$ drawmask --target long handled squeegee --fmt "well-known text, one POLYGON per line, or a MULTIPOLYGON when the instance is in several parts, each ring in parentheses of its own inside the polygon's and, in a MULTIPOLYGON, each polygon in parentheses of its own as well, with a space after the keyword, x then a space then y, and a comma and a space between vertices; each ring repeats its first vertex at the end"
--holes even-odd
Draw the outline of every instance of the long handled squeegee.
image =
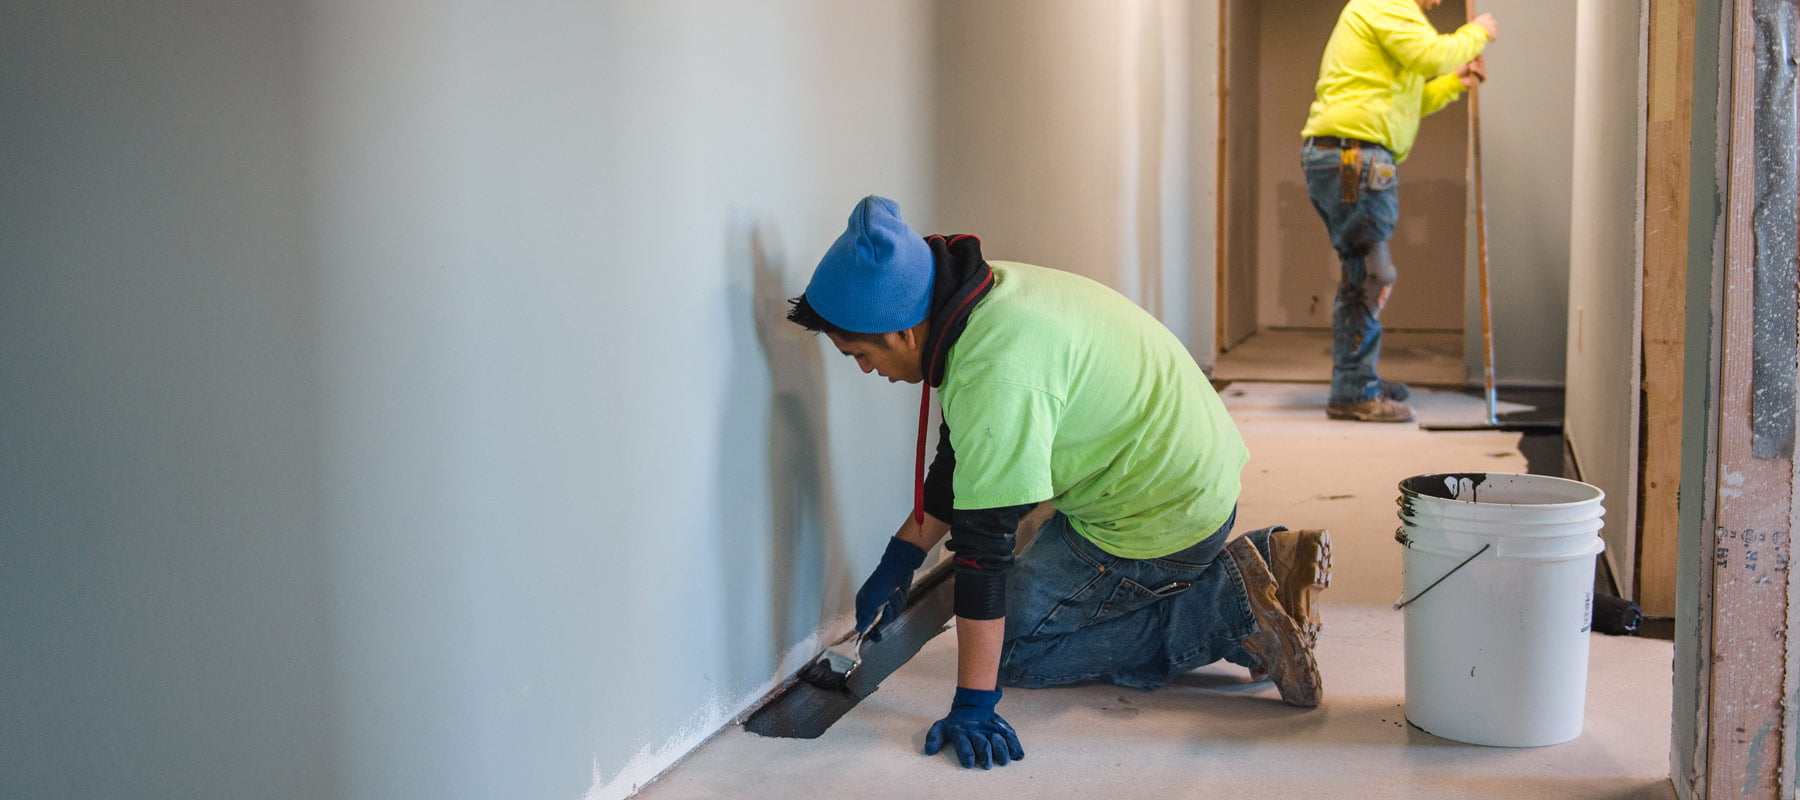
MULTIPOLYGON (((1496 415, 1495 356, 1493 337, 1489 279, 1488 234, 1482 164, 1479 85, 1470 88, 1471 159, 1472 181, 1475 196, 1479 286, 1484 364, 1485 419, 1477 423, 1442 423, 1422 424, 1421 428, 1431 431, 1499 430, 1521 432, 1560 432, 1563 424, 1558 420, 1499 420, 1496 415)), ((1472 21, 1476 15, 1474 2, 1467 5, 1468 18, 1472 21)))

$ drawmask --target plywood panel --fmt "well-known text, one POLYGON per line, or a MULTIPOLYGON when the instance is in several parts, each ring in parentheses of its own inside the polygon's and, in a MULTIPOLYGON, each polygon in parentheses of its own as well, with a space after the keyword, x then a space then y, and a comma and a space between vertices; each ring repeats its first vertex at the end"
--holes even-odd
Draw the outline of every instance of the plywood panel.
POLYGON ((1682 374, 1686 345, 1685 324, 1688 199, 1691 139, 1694 0, 1653 0, 1650 9, 1645 180, 1642 420, 1638 438, 1641 453, 1639 559, 1635 580, 1637 600, 1647 615, 1667 618, 1675 615, 1679 483, 1681 474, 1682 374))

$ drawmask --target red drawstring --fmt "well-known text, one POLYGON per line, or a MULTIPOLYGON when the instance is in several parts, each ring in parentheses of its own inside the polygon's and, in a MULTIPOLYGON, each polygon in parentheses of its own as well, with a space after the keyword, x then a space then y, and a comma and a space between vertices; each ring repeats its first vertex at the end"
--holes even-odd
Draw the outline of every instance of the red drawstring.
POLYGON ((916 525, 923 529, 924 511, 924 492, 925 456, 931 386, 929 381, 924 381, 921 400, 915 466, 915 500, 913 516, 916 525))
MULTIPOLYGON (((937 340, 936 347, 929 361, 924 362, 923 385, 915 465, 915 502, 913 520, 922 531, 924 516, 925 451, 931 389, 932 372, 944 351, 948 337, 941 336, 937 340)), ((958 319, 972 302, 981 297, 995 279, 990 269, 975 290, 967 294, 957 307, 945 320, 958 319)), ((952 244, 962 238, 975 238, 965 235, 950 240, 952 244)))

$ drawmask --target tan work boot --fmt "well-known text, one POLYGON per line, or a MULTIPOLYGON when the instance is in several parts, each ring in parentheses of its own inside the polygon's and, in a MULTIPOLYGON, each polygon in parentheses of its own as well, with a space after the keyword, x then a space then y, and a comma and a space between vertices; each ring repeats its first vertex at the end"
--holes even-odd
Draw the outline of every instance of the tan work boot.
POLYGON ((1269 568, 1276 581, 1276 594, 1281 606, 1300 628, 1305 643, 1309 649, 1316 647, 1322 625, 1317 608, 1318 594, 1330 585, 1331 543, 1329 532, 1324 530, 1303 530, 1299 531, 1274 531, 1269 538, 1269 568))
POLYGON ((1408 403, 1392 399, 1386 396, 1378 396, 1371 399, 1356 403, 1328 403, 1326 410, 1327 416, 1332 419, 1375 422, 1386 422, 1398 423, 1414 421, 1414 410, 1408 403))
POLYGON ((1302 707, 1316 707, 1322 699, 1322 682, 1314 655, 1299 627, 1282 607, 1277 597, 1275 581, 1263 559, 1248 539, 1239 537, 1228 544, 1224 551, 1235 562, 1246 589, 1251 610, 1256 619, 1257 630, 1243 641, 1244 648, 1258 659, 1261 668, 1275 683, 1282 699, 1289 704, 1302 707))

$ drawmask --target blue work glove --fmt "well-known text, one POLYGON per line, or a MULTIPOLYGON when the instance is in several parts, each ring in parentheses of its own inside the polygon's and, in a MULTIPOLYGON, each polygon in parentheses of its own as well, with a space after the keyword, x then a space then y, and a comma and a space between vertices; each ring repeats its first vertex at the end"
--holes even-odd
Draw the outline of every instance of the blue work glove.
POLYGON ((966 768, 979 764, 984 770, 996 765, 1002 766, 1023 758, 1024 754, 1016 732, 994 709, 1001 696, 1000 690, 977 690, 958 687, 948 716, 933 725, 925 738, 925 755, 936 755, 946 742, 954 747, 961 765, 966 768))
POLYGON ((926 553, 915 545, 895 537, 890 540, 880 562, 858 591, 855 600, 856 630, 867 631, 865 638, 872 642, 880 641, 880 629, 870 630, 879 613, 883 625, 897 619, 905 607, 914 571, 923 563, 926 553))

